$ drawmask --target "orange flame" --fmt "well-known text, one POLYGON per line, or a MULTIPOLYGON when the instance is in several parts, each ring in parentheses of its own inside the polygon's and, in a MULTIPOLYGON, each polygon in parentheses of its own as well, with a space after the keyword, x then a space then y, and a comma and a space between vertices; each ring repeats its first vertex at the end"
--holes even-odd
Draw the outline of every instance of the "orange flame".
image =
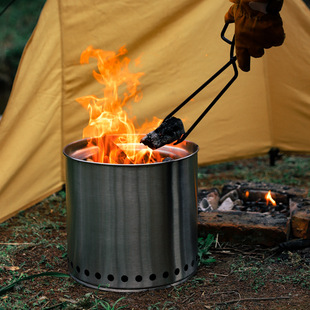
POLYGON ((269 202, 274 206, 278 205, 277 204, 276 201, 272 198, 270 189, 266 195, 265 194, 266 203, 268 206, 269 202))
MULTIPOLYGON (((76 99, 84 108, 88 109, 89 115, 89 125, 83 129, 83 138, 89 138, 88 147, 99 147, 98 153, 92 156, 92 160, 97 162, 123 164, 132 164, 157 162, 163 160, 158 151, 154 151, 140 143, 141 135, 157 128, 160 124, 162 120, 154 118, 152 122, 145 122, 140 128, 136 128, 134 124, 134 119, 129 119, 127 112, 122 108, 131 101, 137 102, 142 99, 142 94, 139 89, 140 83, 139 79, 145 74, 141 72, 134 73, 129 70, 130 59, 126 57, 127 51, 125 47, 121 47, 117 53, 110 51, 104 51, 90 46, 81 54, 80 63, 84 64, 88 63, 90 58, 97 59, 98 72, 94 70, 92 75, 100 84, 104 85, 102 98, 92 95, 81 97, 76 99)), ((140 63, 138 58, 136 64, 140 63)))

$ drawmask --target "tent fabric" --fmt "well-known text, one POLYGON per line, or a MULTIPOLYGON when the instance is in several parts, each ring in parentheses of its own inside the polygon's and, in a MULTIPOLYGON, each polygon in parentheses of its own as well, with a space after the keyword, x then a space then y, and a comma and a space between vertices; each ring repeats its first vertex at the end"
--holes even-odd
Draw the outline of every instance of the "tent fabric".
MULTIPOLYGON (((25 48, 16 77, 10 99, 0 124, 0 221, 3 221, 61 188, 65 182, 65 159, 61 150, 69 143, 82 138, 82 132, 88 121, 88 112, 76 102, 76 98, 92 94, 101 95, 101 86, 92 76, 92 71, 96 69, 96 60, 83 65, 79 64, 80 54, 90 45, 99 49, 117 51, 123 45, 128 49, 128 56, 133 60, 140 57, 142 63, 135 69, 146 73, 141 79, 142 100, 132 104, 132 115, 136 116, 138 124, 154 117, 163 118, 229 60, 229 45, 220 39, 220 33, 224 24, 224 15, 232 3, 227 0, 142 1, 58 0, 47 0, 33 34, 25 48)), ((247 73, 240 71, 237 79, 213 108, 190 135, 187 139, 199 144, 199 164, 206 164, 265 154, 274 146, 283 151, 310 152, 309 134, 310 128, 310 77, 310 12, 302 0, 285 1, 281 14, 283 19, 286 38, 284 45, 267 50, 264 57, 252 60, 251 71, 247 73)), ((214 98, 233 75, 233 69, 228 69, 175 115, 183 119, 186 130, 214 98)), ((233 25, 229 25, 227 37, 233 36, 233 25)))

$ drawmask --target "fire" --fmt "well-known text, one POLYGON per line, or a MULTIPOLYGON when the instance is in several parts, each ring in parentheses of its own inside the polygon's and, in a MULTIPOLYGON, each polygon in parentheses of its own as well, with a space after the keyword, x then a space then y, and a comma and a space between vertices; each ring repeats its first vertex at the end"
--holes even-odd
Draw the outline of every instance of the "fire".
POLYGON ((274 206, 278 205, 277 204, 276 201, 272 198, 270 189, 266 195, 265 194, 266 203, 268 206, 269 202, 274 206))
MULTIPOLYGON (((139 79, 145 74, 143 72, 131 73, 130 66, 131 60, 126 56, 127 52, 126 47, 121 47, 117 53, 110 51, 106 51, 89 46, 86 50, 82 52, 80 59, 81 64, 89 63, 89 59, 93 58, 97 59, 98 72, 94 70, 93 76, 97 82, 103 85, 103 96, 89 95, 75 99, 89 112, 89 121, 88 126, 83 129, 83 138, 89 138, 88 147, 97 147, 98 152, 91 157, 93 161, 105 163, 126 164, 134 164, 160 162, 164 159, 158 151, 154 151, 147 147, 140 144, 141 135, 156 129, 162 121, 154 117, 153 122, 145 122, 141 127, 134 125, 135 119, 130 117, 123 107, 127 106, 132 102, 137 102, 142 99, 142 93, 139 89, 140 83, 139 79)), ((135 64, 139 64, 140 59, 136 59, 135 64)))

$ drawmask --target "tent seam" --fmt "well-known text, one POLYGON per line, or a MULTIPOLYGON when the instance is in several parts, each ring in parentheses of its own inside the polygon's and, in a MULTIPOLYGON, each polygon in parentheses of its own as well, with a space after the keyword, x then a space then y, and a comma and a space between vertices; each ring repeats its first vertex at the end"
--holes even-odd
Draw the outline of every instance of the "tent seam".
POLYGON ((60 119, 61 125, 60 123, 61 135, 60 140, 61 144, 59 153, 61 166, 61 179, 64 184, 65 180, 65 176, 64 171, 65 167, 64 166, 64 162, 62 158, 62 152, 64 144, 64 130, 63 126, 64 122, 63 116, 64 86, 64 71, 63 50, 63 38, 62 17, 61 2, 62 1, 58 0, 59 21, 60 37, 60 52, 61 72, 61 90, 60 111, 60 119))

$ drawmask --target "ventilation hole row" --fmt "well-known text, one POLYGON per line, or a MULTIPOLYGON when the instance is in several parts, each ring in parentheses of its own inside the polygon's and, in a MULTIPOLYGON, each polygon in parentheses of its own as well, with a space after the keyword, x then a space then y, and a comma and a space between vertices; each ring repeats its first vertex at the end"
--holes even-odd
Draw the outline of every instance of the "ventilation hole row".
MULTIPOLYGON (((107 280, 111 282, 113 282, 115 279, 114 275, 110 274, 107 276, 107 280)), ((141 282, 143 279, 144 278, 140 275, 138 275, 135 277, 135 281, 137 282, 141 282)), ((126 282, 128 282, 128 276, 124 275, 122 276, 121 277, 121 281, 125 283, 126 282)), ((153 281, 157 278, 156 274, 152 274, 149 276, 149 280, 153 281)), ((95 275, 96 279, 100 280, 102 277, 100 273, 96 271, 95 275)), ((169 277, 169 272, 165 271, 162 275, 162 277, 166 279, 167 278, 169 277)), ((84 270, 84 275, 88 277, 89 275, 90 277, 90 271, 87 269, 84 270)), ((175 276, 180 274, 180 270, 181 269, 177 268, 174 271, 175 276)), ((187 263, 183 268, 184 271, 188 271, 189 267, 189 266, 187 263)), ((81 270, 79 266, 76 266, 76 271, 81 274, 81 270)), ((195 263, 194 259, 193 261, 192 259, 191 266, 194 267, 195 263)), ((70 265, 73 270, 73 263, 71 260, 70 265)))

